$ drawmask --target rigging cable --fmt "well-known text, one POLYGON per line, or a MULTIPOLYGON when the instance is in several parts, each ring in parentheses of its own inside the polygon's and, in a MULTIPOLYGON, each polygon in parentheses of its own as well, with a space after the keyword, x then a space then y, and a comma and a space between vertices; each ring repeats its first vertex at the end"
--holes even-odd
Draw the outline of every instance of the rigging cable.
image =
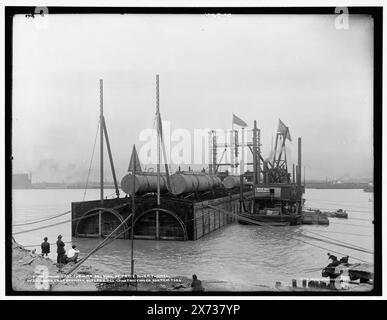
POLYGON ((65 215, 71 212, 71 210, 70 210, 63 213, 38 220, 35 220, 31 222, 29 222, 17 224, 11 225, 14 227, 28 225, 34 224, 46 221, 51 220, 58 217, 65 215))
MULTIPOLYGON (((68 220, 63 221, 56 223, 35 228, 26 230, 24 230, 13 233, 13 235, 25 233, 34 231, 38 230, 52 227, 58 225, 62 224, 76 221, 95 216, 100 214, 100 212, 99 211, 92 214, 90 214, 85 217, 80 217, 68 220)), ((128 204, 124 204, 110 209, 117 209, 121 207, 121 208, 127 205, 128 204)))
POLYGON ((372 235, 368 234, 362 234, 356 233, 340 232, 335 231, 319 230, 313 230, 316 231, 324 233, 329 233, 340 234, 353 235, 358 236, 369 237, 372 235))
POLYGON ((310 236, 304 235, 304 236, 313 240, 315 240, 320 241, 325 243, 334 245, 357 251, 359 251, 365 253, 373 254, 374 253, 370 252, 364 250, 358 249, 354 247, 348 246, 341 244, 337 244, 333 242, 324 240, 322 239, 310 236))
POLYGON ((94 141, 94 145, 93 147, 92 154, 88 171, 88 175, 87 176, 85 188, 83 198, 83 202, 85 199, 88 186, 89 179, 91 171, 92 164, 95 151, 96 143, 98 136, 99 129, 100 125, 100 121, 98 121, 97 129, 96 134, 94 141))
MULTIPOLYGON (((306 231, 313 234, 314 234, 327 239, 330 240, 331 240, 343 243, 344 244, 359 248, 360 249, 371 251, 372 250, 368 249, 367 248, 352 244, 342 240, 329 237, 325 236, 309 230, 306 231)), ((372 254, 374 253, 373 251, 372 254)))
POLYGON ((113 231, 92 250, 83 258, 78 262, 77 262, 75 266, 65 273, 67 275, 71 273, 77 269, 82 264, 94 253, 98 250, 99 250, 101 246, 107 242, 111 236, 123 226, 132 216, 132 214, 129 214, 113 231))
MULTIPOLYGON (((297 241, 300 241, 309 245, 322 249, 326 251, 330 251, 344 256, 348 256, 356 260, 368 263, 367 261, 363 260, 362 259, 347 255, 335 250, 326 248, 309 242, 303 240, 298 238, 295 238, 291 236, 287 236, 285 235, 287 238, 294 239, 297 241)), ((208 207, 217 210, 222 211, 229 215, 232 215, 237 216, 238 219, 247 221, 254 224, 260 225, 267 226, 271 228, 276 228, 269 224, 261 222, 259 222, 259 223, 254 220, 248 218, 242 217, 234 213, 208 205, 206 206, 208 207)), ((316 238, 317 240, 324 241, 324 240, 316 238)), ((343 246, 341 245, 340 245, 338 246, 343 246)))
MULTIPOLYGON (((26 248, 31 247, 40 247, 41 245, 42 244, 38 244, 34 245, 21 245, 26 248)), ((63 242, 66 244, 72 243, 72 241, 65 241, 67 242, 63 242)), ((56 243, 50 243, 50 245, 54 246, 56 243)))
MULTIPOLYGON (((98 121, 96 136, 95 136, 91 159, 87 177, 86 182, 85 190, 84 191, 83 200, 85 200, 86 193, 92 165, 95 149, 97 139, 99 130, 100 121, 98 121)), ((49 217, 31 221, 32 222, 29 222, 14 224, 13 227, 34 224, 46 221, 62 216, 71 212, 71 210, 60 214, 49 217)))
POLYGON ((364 228, 370 228, 370 226, 360 225, 356 224, 344 223, 336 222, 332 222, 330 221, 331 224, 344 225, 348 226, 352 226, 364 228))
POLYGON ((58 225, 71 222, 71 218, 70 220, 63 221, 49 225, 44 226, 31 229, 17 232, 12 233, 12 235, 22 234, 25 233, 34 231, 55 226, 58 225))

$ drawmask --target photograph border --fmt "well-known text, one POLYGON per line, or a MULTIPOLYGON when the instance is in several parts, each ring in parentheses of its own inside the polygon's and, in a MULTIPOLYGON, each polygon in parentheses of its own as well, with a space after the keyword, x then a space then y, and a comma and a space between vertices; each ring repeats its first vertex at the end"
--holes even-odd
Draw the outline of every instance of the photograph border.
MULTIPOLYGON (((173 292, 101 291, 65 291, 61 292, 43 291, 16 291, 12 289, 12 154, 12 55, 13 51, 12 32, 13 16, 19 14, 34 15, 37 7, 27 6, 5 6, 5 135, 5 250, 5 294, 12 296, 143 296, 173 296, 177 297, 192 296, 238 296, 382 296, 382 145, 382 59, 383 29, 383 7, 347 7, 350 14, 359 14, 372 16, 374 24, 374 32, 373 39, 374 47, 373 104, 374 180, 374 285, 373 290, 366 292, 338 292, 296 291, 286 292, 280 291, 276 292, 268 291, 249 291, 205 292, 196 294, 192 292, 173 292)), ((237 14, 246 15, 269 14, 314 15, 335 14, 335 7, 71 7, 64 7, 47 7, 49 14, 173 14, 177 15, 186 14, 200 15, 205 14, 237 14)))

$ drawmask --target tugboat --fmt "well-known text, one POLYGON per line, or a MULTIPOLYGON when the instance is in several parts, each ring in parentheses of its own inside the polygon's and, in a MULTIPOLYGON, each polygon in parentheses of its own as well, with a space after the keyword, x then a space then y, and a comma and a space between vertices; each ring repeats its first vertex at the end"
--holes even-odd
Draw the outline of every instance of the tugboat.
POLYGON ((302 209, 304 202, 303 195, 305 192, 305 172, 304 175, 304 182, 302 185, 301 167, 301 138, 298 138, 298 154, 297 165, 293 164, 293 178, 288 169, 286 153, 286 141, 292 141, 290 136, 289 129, 280 119, 276 136, 275 145, 271 156, 265 159, 259 153, 253 150, 259 150, 259 131, 256 127, 256 121, 254 124, 253 139, 253 143, 248 145, 253 155, 253 171, 249 172, 244 172, 241 167, 239 171, 245 173, 238 177, 226 177, 223 181, 224 187, 229 188, 240 187, 240 191, 243 189, 244 179, 252 186, 253 196, 253 200, 250 205, 250 210, 243 209, 244 212, 240 212, 238 221, 242 224, 252 224, 265 226, 284 226, 301 224, 301 219, 302 209))
POLYGON ((348 216, 347 212, 342 210, 343 209, 338 209, 335 214, 335 217, 338 218, 348 218, 348 216))

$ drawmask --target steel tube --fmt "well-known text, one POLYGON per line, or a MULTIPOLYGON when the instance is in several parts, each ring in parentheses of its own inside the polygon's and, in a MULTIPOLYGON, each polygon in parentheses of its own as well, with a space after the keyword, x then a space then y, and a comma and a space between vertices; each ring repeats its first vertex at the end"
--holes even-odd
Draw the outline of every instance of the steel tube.
MULTIPOLYGON (((136 173, 135 176, 132 174, 128 174, 123 177, 121 181, 121 188, 126 194, 133 195, 133 181, 135 178, 135 194, 143 194, 153 192, 157 192, 157 182, 158 178, 157 174, 153 173, 136 173)), ((168 191, 167 186, 167 181, 165 175, 161 174, 160 177, 160 192, 164 192, 168 191)))
POLYGON ((208 191, 215 188, 220 187, 222 184, 220 178, 214 175, 210 175, 199 173, 176 173, 171 176, 171 192, 176 195, 187 193, 208 191))

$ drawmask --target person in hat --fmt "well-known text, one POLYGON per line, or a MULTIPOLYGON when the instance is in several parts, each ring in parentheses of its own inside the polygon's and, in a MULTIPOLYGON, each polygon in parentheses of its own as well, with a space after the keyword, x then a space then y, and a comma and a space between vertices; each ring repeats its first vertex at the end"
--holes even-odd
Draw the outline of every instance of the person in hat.
POLYGON ((200 280, 198 279, 196 274, 195 274, 193 275, 192 276, 193 280, 191 284, 191 290, 194 291, 204 291, 204 289, 200 280))
POLYGON ((346 257, 342 257, 339 261, 341 265, 343 262, 343 264, 347 264, 349 260, 349 256, 344 256, 346 257))
POLYGON ((46 237, 44 237, 44 242, 41 244, 42 256, 48 256, 48 253, 50 253, 50 243, 48 242, 48 238, 46 237))
POLYGON ((58 235, 58 239, 56 243, 57 245, 57 264, 61 264, 64 263, 64 257, 66 252, 64 248, 65 246, 64 242, 62 240, 62 235, 58 235))
POLYGON ((340 263, 337 258, 337 257, 329 253, 327 254, 328 256, 328 260, 332 260, 332 262, 328 264, 328 267, 334 267, 340 264, 340 263))
POLYGON ((327 253, 328 257, 328 260, 337 261, 338 260, 337 257, 329 253, 327 253))

